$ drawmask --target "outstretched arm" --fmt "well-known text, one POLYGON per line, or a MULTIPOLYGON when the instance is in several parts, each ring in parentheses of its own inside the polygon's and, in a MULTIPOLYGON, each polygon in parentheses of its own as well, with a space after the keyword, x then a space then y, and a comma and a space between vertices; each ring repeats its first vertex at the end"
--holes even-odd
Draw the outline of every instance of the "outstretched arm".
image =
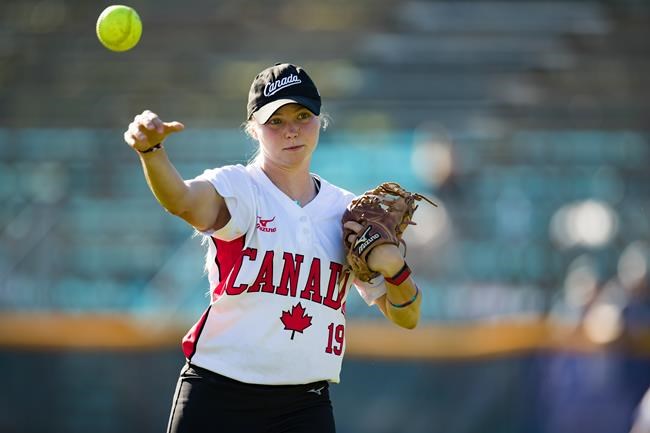
POLYGON ((124 134, 124 139, 139 155, 145 178, 153 194, 163 208, 172 214, 180 217, 199 230, 218 229, 224 226, 229 220, 230 216, 224 200, 208 181, 184 181, 169 159, 162 145, 167 136, 173 133, 183 131, 184 125, 179 122, 164 122, 153 112, 147 110, 136 116, 124 134))

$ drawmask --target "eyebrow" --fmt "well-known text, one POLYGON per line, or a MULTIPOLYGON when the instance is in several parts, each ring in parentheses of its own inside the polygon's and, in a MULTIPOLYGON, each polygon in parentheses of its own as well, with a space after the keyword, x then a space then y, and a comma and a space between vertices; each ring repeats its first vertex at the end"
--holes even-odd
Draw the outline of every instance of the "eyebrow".
POLYGON ((273 119, 272 118, 284 115, 287 115, 298 114, 304 111, 311 112, 308 108, 301 106, 301 107, 290 113, 284 113, 282 114, 277 112, 277 111, 269 117, 269 119, 273 119))

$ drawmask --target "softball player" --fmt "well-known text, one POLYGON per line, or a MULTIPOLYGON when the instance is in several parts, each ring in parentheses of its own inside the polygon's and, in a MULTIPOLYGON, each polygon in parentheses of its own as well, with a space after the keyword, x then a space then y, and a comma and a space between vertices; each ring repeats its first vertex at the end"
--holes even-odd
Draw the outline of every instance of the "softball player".
MULTIPOLYGON (((358 281, 346 269, 342 238, 341 215, 354 196, 310 172, 310 163, 323 124, 319 91, 303 68, 289 64, 277 64, 256 75, 249 92, 247 132, 259 143, 259 155, 253 163, 211 169, 191 180, 183 181, 169 160, 162 144, 167 135, 185 128, 180 122, 164 122, 149 110, 135 117, 123 138, 139 154, 147 182, 158 201, 169 212, 187 221, 208 239, 207 268, 212 297, 204 313, 183 339, 182 347, 187 362, 181 371, 169 419, 168 432, 335 432, 328 383, 338 383, 345 342, 345 302, 352 285, 369 305, 377 305, 387 318, 401 326, 412 329, 418 321, 421 298, 397 246, 381 245, 371 252, 368 265, 386 278, 378 277, 371 284, 358 281)), ((361 226, 352 222, 347 226, 357 233, 361 226)))

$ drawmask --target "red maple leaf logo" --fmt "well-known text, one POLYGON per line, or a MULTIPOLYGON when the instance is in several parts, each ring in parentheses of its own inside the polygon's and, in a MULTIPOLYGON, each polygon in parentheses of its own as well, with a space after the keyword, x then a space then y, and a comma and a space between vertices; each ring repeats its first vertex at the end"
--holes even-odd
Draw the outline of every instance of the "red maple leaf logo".
POLYGON ((292 331, 291 338, 293 340, 296 331, 301 333, 312 324, 311 322, 312 316, 307 315, 305 310, 300 303, 292 307, 291 312, 287 311, 283 311, 280 319, 285 326, 284 329, 292 331))

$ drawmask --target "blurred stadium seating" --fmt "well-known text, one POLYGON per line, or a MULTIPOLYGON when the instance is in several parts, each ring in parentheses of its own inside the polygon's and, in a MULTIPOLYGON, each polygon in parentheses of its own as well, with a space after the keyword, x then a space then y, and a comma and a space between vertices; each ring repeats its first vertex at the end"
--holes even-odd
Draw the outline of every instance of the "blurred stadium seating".
MULTIPOLYGON (((95 40, 94 21, 107 2, 3 0, 0 9, 0 318, 21 312, 161 316, 183 323, 193 320, 206 304, 207 281, 202 271, 203 249, 189 226, 160 210, 148 190, 136 158, 122 140, 122 133, 134 115, 149 107, 166 119, 184 121, 188 130, 169 139, 167 150, 184 178, 224 163, 245 163, 255 149, 240 129, 250 80, 259 69, 280 60, 303 64, 319 84, 332 125, 323 133, 313 170, 333 182, 359 193, 388 178, 433 197, 440 209, 420 209, 410 233, 408 255, 424 289, 423 326, 508 320, 551 318, 552 322, 583 328, 588 345, 571 346, 554 358, 541 343, 542 355, 493 359, 494 379, 481 376, 488 386, 503 377, 510 381, 493 408, 478 396, 466 404, 475 410, 473 422, 457 420, 440 408, 463 403, 462 396, 426 400, 442 424, 431 426, 432 416, 412 414, 410 430, 394 425, 398 412, 384 424, 365 424, 344 408, 343 432, 522 432, 582 432, 625 433, 636 401, 649 384, 650 288, 633 289, 626 281, 649 268, 641 246, 650 240, 650 122, 650 3, 644 0, 558 1, 420 1, 368 0, 315 2, 238 0, 132 1, 144 21, 144 35, 136 50, 119 54, 108 52, 95 40), (572 394, 569 385, 551 386, 559 376, 593 386, 592 378, 569 374, 571 364, 613 381, 585 390, 584 406, 597 406, 610 421, 589 420, 576 402, 574 419, 561 410, 561 400, 572 394), (629 351, 640 357, 621 380, 608 369, 629 351), (514 404, 524 393, 515 389, 533 383, 534 410, 514 404), (520 409, 509 419, 505 414, 511 403, 520 409), (607 403, 616 397, 620 403, 608 412, 607 403)), ((370 365, 355 357, 344 377, 360 389, 398 366, 370 365), (352 379, 366 368, 377 376, 373 379, 352 379)), ((438 360, 412 366, 453 395, 453 381, 436 376, 463 366, 438 360)), ((347 305, 351 320, 373 320, 380 315, 352 295, 347 305)), ((8 345, 0 357, 0 367, 15 368, 22 363, 8 345)), ((80 365, 58 354, 61 377, 69 378, 80 365)), ((19 427, 0 415, 0 431, 44 431, 19 427)), ((59 431, 85 431, 85 421, 70 425, 61 417, 59 431)), ((168 370, 176 368, 167 345, 159 357, 168 370)), ((405 392, 403 402, 417 402, 428 391, 405 392)), ((393 400, 385 395, 372 409, 379 413, 393 400)), ((119 403, 106 398, 96 405, 118 409, 119 403)), ((25 364, 37 370, 43 361, 36 356, 25 364)), ((117 421, 98 431, 125 430, 117 421)), ((144 420, 138 431, 156 431, 144 420)), ((160 414, 153 409, 149 415, 159 423, 160 414)), ((403 379, 415 387, 418 376, 403 379)), ((341 391, 340 401, 355 400, 341 391)))

